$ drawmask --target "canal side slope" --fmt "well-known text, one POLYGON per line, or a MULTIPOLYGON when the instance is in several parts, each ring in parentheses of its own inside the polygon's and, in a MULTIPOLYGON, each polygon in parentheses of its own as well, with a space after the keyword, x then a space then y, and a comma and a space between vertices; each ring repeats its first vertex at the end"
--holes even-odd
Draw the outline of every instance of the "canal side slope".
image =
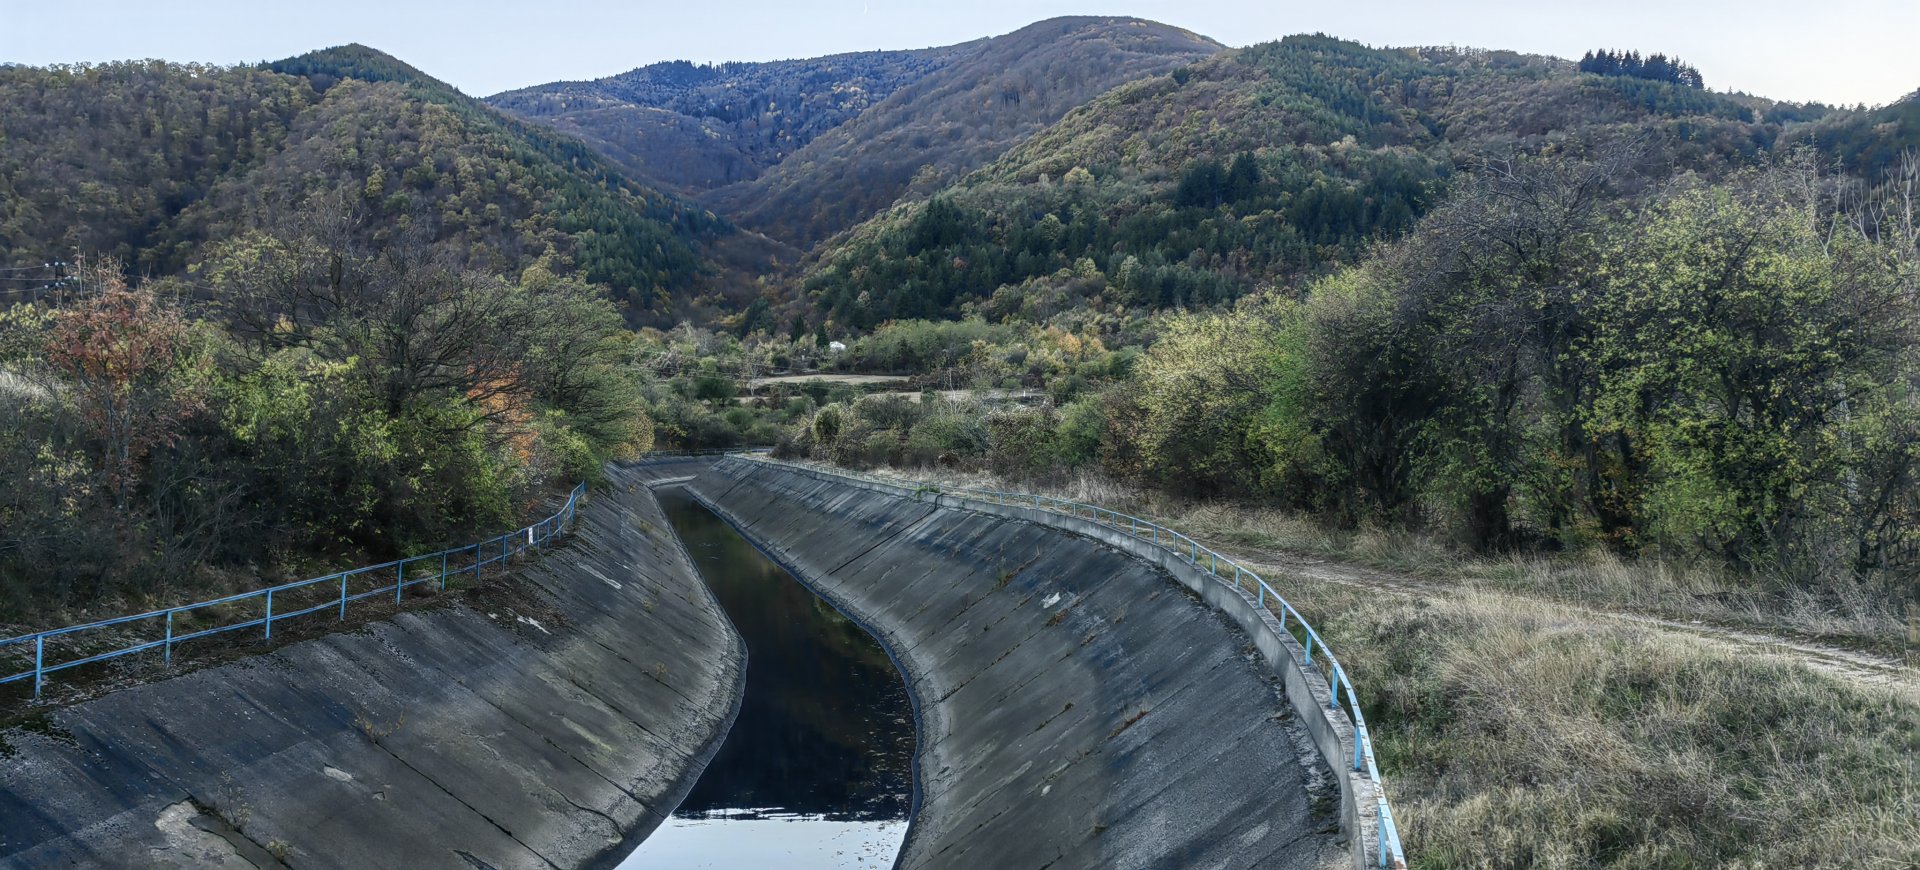
POLYGON ((578 534, 537 562, 451 606, 427 609, 116 693, 50 713, 39 727, 0 732, 0 867, 250 867, 254 866, 567 868, 610 864, 659 824, 692 785, 731 722, 744 678, 744 648, 694 570, 645 484, 656 472, 644 467, 611 470, 612 491, 597 494, 581 515, 578 534))
POLYGON ((920 805, 897 866, 904 868, 1258 867, 1283 868, 1349 865, 1349 845, 1340 839, 1338 788, 1311 750, 1271 669, 1259 660, 1248 637, 1158 569, 1093 540, 1020 520, 979 513, 749 460, 726 459, 688 486, 692 492, 805 582, 878 634, 906 671, 920 720, 920 805))

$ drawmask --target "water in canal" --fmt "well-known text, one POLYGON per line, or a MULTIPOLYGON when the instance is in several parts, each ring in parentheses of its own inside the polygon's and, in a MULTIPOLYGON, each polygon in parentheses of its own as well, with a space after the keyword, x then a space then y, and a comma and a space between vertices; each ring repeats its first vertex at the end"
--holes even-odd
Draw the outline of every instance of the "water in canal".
POLYGON ((914 724, 902 677, 877 641, 740 537, 732 528, 677 490, 661 490, 659 500, 703 576, 745 641, 749 655, 742 709, 717 754, 678 811, 621 864, 621 869, 772 868, 799 870, 891 867, 905 834, 911 805, 914 724))

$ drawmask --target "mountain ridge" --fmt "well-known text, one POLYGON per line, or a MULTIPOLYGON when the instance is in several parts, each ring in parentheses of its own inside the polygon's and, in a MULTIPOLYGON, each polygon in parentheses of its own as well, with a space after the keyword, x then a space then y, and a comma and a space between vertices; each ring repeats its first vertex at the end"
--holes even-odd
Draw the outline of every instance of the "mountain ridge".
POLYGON ((977 167, 1020 139, 1116 84, 1211 55, 1225 46, 1184 29, 1136 18, 1109 16, 1070 16, 1044 20, 1004 35, 927 49, 842 54, 804 60, 708 65, 666 61, 590 82, 561 82, 510 91, 487 98, 488 103, 521 118, 578 135, 634 173, 694 196, 753 229, 804 249, 915 189, 925 189, 977 167), (737 108, 773 94, 777 73, 792 73, 825 95, 788 113, 777 99, 769 111, 745 118, 737 108))
POLYGON ((973 43, 927 49, 843 53, 815 58, 710 64, 666 60, 595 80, 558 82, 511 90, 484 98, 485 103, 520 118, 554 127, 593 144, 632 172, 682 192, 692 193, 752 178, 829 128, 849 120, 896 89, 946 62, 973 43))
MULTIPOLYGON (((1804 115, 1819 118, 1825 107, 1800 107, 1665 83, 1579 72, 1569 60, 1499 51, 1377 48, 1322 35, 1300 35, 1225 52, 1166 74, 1137 78, 1093 98, 971 172, 920 196, 903 199, 820 245, 802 266, 792 296, 835 323, 863 330, 894 319, 961 317, 1087 320, 1127 309, 1222 305, 1261 287, 1310 277, 1358 259, 1371 244, 1403 232, 1445 191, 1450 176, 1476 161, 1530 152, 1638 149, 1635 171, 1655 180, 1690 171, 1714 173, 1764 160, 1770 151, 1802 141, 1804 115)), ((1831 138, 1869 137, 1856 126, 1833 126, 1831 138)))

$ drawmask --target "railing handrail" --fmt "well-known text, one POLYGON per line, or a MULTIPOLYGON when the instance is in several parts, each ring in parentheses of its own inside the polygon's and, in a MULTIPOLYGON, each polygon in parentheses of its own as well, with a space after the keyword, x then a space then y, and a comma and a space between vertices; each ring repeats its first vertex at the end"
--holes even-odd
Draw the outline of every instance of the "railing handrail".
MULTIPOLYGON (((572 489, 565 505, 553 515, 486 540, 206 600, 119 617, 41 631, 0 640, 0 650, 26 644, 34 645, 34 668, 0 677, 0 686, 32 678, 35 698, 39 698, 47 674, 158 648, 169 665, 174 646, 186 640, 253 627, 262 627, 265 638, 271 640, 274 623, 336 607, 343 622, 347 603, 393 592, 396 602, 402 600, 406 588, 437 580, 443 590, 450 574, 471 572, 477 577, 484 566, 501 563, 530 548, 538 549, 570 528, 586 485, 582 482, 572 489), (166 619, 166 635, 161 638, 53 664, 45 662, 47 640, 104 628, 162 618, 166 619), (178 635, 174 633, 174 615, 249 599, 264 599, 267 609, 262 617, 178 635), (316 605, 278 614, 273 612, 273 595, 335 581, 340 584, 340 595, 316 605), (354 577, 395 568, 395 582, 362 592, 350 593, 347 581, 354 577), (406 579, 406 565, 437 558, 442 559, 438 573, 413 580, 406 579), (472 564, 452 566, 446 557, 470 551, 474 553, 472 564), (484 556, 481 547, 501 546, 499 556, 484 556)), ((649 451, 634 462, 677 457, 763 452, 771 448, 750 447, 649 451)))
POLYGON ((1328 663, 1329 707, 1337 707, 1343 689, 1354 731, 1353 772, 1364 773, 1374 788, 1377 803, 1379 834, 1379 867, 1405 867, 1404 852, 1375 759, 1375 753, 1353 680, 1316 629, 1261 576, 1183 533, 1150 520, 1091 504, 1027 493, 944 486, 835 468, 829 469, 758 456, 755 461, 864 480, 892 487, 919 486, 932 493, 1000 504, 1016 503, 1087 519, 1127 532, 1136 539, 1144 539, 1239 589, 1244 578, 1254 582, 1258 604, 1264 608, 1269 595, 1281 606, 1280 623, 1284 633, 1291 618, 1303 631, 1306 658, 1301 667, 1312 671, 1316 649, 1328 663), (1220 571, 1225 567, 1234 571, 1231 581, 1220 571))
POLYGON ((171 662, 172 647, 187 640, 252 627, 262 627, 266 638, 271 640, 273 624, 292 618, 337 607, 343 621, 347 603, 391 592, 401 602, 406 587, 437 581, 443 590, 449 574, 472 572, 476 575, 487 565, 500 563, 530 548, 537 549, 570 530, 586 487, 584 481, 571 489, 566 503, 554 514, 521 527, 481 541, 216 598, 141 613, 41 631, 0 640, 0 649, 26 644, 34 645, 35 668, 0 677, 0 686, 32 678, 36 699, 41 693, 47 674, 162 647, 166 661, 171 662), (45 661, 46 643, 49 639, 161 617, 167 620, 166 637, 50 665, 45 661), (208 607, 250 599, 265 599, 268 611, 262 617, 179 635, 173 633, 175 615, 208 607), (340 582, 341 595, 310 607, 278 614, 272 611, 272 595, 331 582, 340 582), (347 581, 352 577, 396 568, 394 582, 363 592, 350 594, 347 581), (439 572, 415 579, 406 578, 406 565, 437 558, 442 559, 439 572), (446 557, 473 551, 473 564, 451 566, 446 557), (499 556, 484 555, 481 548, 500 547, 499 556))

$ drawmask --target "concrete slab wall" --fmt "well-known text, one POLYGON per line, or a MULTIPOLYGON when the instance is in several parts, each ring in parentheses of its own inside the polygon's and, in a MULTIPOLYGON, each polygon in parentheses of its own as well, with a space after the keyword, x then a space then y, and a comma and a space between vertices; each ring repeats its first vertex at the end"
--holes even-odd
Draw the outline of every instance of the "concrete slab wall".
POLYGON ((1175 581, 1166 569, 1123 547, 1056 527, 1049 519, 950 507, 936 495, 739 459, 727 459, 687 485, 692 493, 838 607, 876 632, 905 669, 919 715, 919 809, 898 864, 902 868, 1259 867, 1352 866, 1353 842, 1342 842, 1343 805, 1352 799, 1320 756, 1315 723, 1295 712, 1321 702, 1306 683, 1290 684, 1244 627, 1202 597, 1217 594, 1175 581))
POLYGON ((744 684, 744 648, 685 555, 645 484, 665 468, 614 469, 614 491, 596 494, 582 514, 578 535, 512 580, 496 581, 457 605, 427 609, 116 693, 51 713, 42 727, 0 731, 0 867, 212 867, 297 866, 355 868, 570 868, 613 864, 676 807, 725 735, 744 684))

